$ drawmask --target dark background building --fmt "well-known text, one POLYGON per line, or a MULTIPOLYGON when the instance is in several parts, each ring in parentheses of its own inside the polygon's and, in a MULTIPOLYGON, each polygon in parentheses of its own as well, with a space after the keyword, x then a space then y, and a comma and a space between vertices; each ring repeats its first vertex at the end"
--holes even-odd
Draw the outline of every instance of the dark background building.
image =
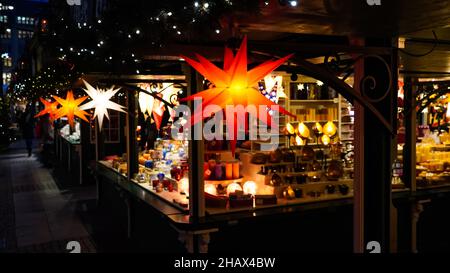
POLYGON ((27 44, 37 30, 41 22, 45 22, 45 15, 47 12, 48 0, 2 0, 0 10, 0 21, 2 25, 1 44, 1 52, 3 69, 2 73, 3 83, 3 93, 7 92, 11 80, 17 70, 30 69, 32 66, 29 59, 23 57, 27 50, 27 44))

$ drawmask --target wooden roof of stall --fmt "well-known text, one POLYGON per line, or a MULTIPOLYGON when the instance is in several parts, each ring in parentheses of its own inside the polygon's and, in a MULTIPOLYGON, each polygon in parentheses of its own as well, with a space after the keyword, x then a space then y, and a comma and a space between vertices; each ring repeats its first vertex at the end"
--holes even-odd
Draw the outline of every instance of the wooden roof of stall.
POLYGON ((413 0, 381 1, 381 6, 369 6, 365 0, 301 0, 297 7, 283 6, 277 1, 268 1, 269 5, 262 7, 260 14, 235 14, 232 19, 227 19, 223 29, 233 29, 218 36, 216 40, 205 43, 197 44, 193 42, 168 45, 160 49, 150 50, 144 46, 140 51, 144 54, 146 59, 156 61, 179 61, 180 54, 191 56, 195 53, 199 53, 210 59, 218 61, 222 60, 223 54, 223 46, 228 38, 238 34, 248 36, 250 53, 263 53, 263 54, 249 54, 250 61, 261 61, 268 58, 264 53, 273 56, 279 56, 294 52, 297 58, 312 59, 335 52, 380 53, 381 48, 373 47, 357 47, 349 45, 349 37, 393 37, 400 36, 406 39, 405 46, 402 50, 411 54, 400 53, 400 72, 404 75, 408 75, 427 78, 440 78, 450 76, 450 1, 434 0, 413 0), (429 52, 432 48, 431 53, 423 57, 410 56, 429 52), (432 31, 435 31, 438 41, 434 37, 432 31))

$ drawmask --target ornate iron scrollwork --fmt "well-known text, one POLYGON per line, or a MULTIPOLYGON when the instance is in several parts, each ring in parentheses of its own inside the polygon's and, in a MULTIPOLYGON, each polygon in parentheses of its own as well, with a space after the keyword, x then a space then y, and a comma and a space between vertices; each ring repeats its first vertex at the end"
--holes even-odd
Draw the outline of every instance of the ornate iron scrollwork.
POLYGON ((382 63, 386 70, 388 82, 387 86, 383 93, 381 93, 381 97, 378 93, 377 96, 373 96, 373 91, 371 95, 367 94, 369 90, 376 91, 379 84, 376 77, 371 75, 365 76, 360 82, 360 88, 361 94, 371 102, 374 103, 379 102, 386 98, 390 91, 392 87, 392 77, 391 70, 389 66, 385 60, 381 56, 375 55, 364 55, 363 58, 365 59, 370 58, 374 58, 382 63))

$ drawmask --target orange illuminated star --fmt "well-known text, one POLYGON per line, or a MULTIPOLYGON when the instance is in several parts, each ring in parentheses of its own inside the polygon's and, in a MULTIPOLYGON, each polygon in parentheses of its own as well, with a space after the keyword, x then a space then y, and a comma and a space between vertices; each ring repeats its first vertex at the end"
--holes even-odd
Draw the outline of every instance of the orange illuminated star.
POLYGON ((77 99, 74 99, 73 93, 72 91, 68 91, 66 98, 67 99, 63 99, 57 96, 53 96, 53 98, 62 106, 55 113, 55 118, 58 119, 62 117, 66 116, 71 127, 75 126, 74 125, 74 119, 76 115, 78 117, 88 122, 90 121, 85 117, 89 115, 88 113, 82 110, 80 110, 78 106, 85 100, 87 99, 87 96, 82 97, 77 99))
MULTIPOLYGON (((196 54, 198 61, 182 56, 190 65, 206 78, 213 83, 214 86, 206 90, 187 97, 180 101, 185 101, 197 99, 202 99, 202 109, 209 105, 216 105, 225 110, 227 105, 241 105, 245 107, 251 105, 256 106, 259 110, 259 106, 265 106, 291 116, 295 116, 264 96, 260 92, 256 87, 258 82, 288 60, 292 54, 277 60, 270 60, 248 71, 247 68, 247 39, 245 36, 240 47, 235 57, 230 48, 225 48, 224 64, 223 69, 221 69, 205 58, 196 54)), ((271 117, 267 111, 263 113, 258 112, 257 118, 266 124, 270 126, 271 121, 271 117)), ((201 110, 197 110, 191 118, 192 125, 205 118, 201 110)), ((231 139, 231 144, 232 152, 234 153, 236 139, 231 139)), ((235 120, 234 124, 228 124, 234 126, 234 136, 236 136, 238 125, 235 120)))
POLYGON ((49 116, 49 118, 51 122, 55 120, 55 114, 57 110, 57 106, 60 104, 57 101, 53 102, 48 101, 42 98, 40 98, 40 100, 43 104, 44 105, 44 109, 36 115, 35 114, 35 118, 46 115, 47 113, 49 116))

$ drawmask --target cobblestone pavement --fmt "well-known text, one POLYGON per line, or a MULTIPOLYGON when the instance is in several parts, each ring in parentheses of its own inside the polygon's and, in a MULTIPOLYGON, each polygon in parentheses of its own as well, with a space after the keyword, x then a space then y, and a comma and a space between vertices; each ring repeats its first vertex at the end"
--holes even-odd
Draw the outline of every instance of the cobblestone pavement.
POLYGON ((56 253, 69 252, 66 248, 68 241, 79 241, 82 252, 96 252, 96 246, 89 233, 92 228, 89 224, 83 223, 82 216, 87 211, 87 204, 95 199, 95 191, 93 186, 77 187, 67 187, 61 188, 61 181, 56 182, 53 170, 44 167, 35 154, 31 157, 27 157, 25 150, 21 148, 20 142, 4 153, 0 154, 0 252, 51 252, 56 253))

